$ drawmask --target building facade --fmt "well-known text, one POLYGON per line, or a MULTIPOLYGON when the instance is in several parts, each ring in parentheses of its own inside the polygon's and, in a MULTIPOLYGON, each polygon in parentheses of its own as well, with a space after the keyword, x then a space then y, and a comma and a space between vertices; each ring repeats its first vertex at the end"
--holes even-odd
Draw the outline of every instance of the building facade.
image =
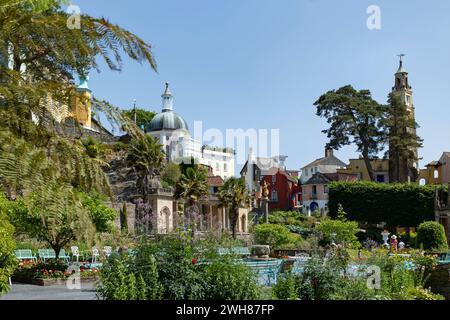
POLYGON ((341 181, 350 182, 358 180, 358 175, 354 174, 340 173, 324 173, 318 172, 313 175, 309 180, 302 184, 303 212, 310 214, 316 212, 320 212, 322 216, 326 215, 328 212, 329 190, 329 183, 336 181, 341 181))
MULTIPOLYGON (((365 181, 371 181, 371 179, 364 159, 360 158, 361 159, 350 159, 349 163, 345 169, 338 169, 337 171, 338 173, 347 174, 357 175, 358 180, 365 181)), ((376 182, 383 183, 389 183, 389 160, 385 159, 371 159, 371 164, 373 171, 373 175, 376 182)))
POLYGON ((334 152, 333 149, 327 148, 325 151, 325 157, 318 159, 307 165, 301 169, 301 183, 304 184, 309 180, 317 173, 327 174, 328 173, 336 173, 338 169, 344 169, 348 166, 342 161, 334 156, 334 152))
POLYGON ((269 210, 272 211, 280 210, 285 211, 295 210, 300 208, 302 189, 299 183, 298 174, 296 178, 293 172, 288 172, 278 168, 274 168, 270 175, 266 175, 262 177, 261 186, 265 183, 268 187, 269 193, 269 210))
POLYGON ((192 158, 198 164, 206 165, 211 167, 215 175, 221 176, 225 180, 234 176, 235 168, 235 153, 232 149, 207 146, 203 146, 200 141, 192 138, 186 121, 183 118, 173 111, 173 96, 170 90, 168 82, 162 97, 162 109, 161 113, 157 114, 147 127, 146 132, 163 144, 165 153, 168 161, 179 163, 186 162, 190 163, 192 158))

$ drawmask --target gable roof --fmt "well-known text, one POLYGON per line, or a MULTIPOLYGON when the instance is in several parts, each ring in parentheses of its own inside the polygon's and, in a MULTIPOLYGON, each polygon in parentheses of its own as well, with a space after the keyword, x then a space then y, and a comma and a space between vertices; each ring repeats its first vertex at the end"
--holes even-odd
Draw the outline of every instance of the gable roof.
POLYGON ((354 181, 358 180, 358 175, 354 174, 338 173, 322 173, 318 172, 313 175, 309 180, 304 183, 304 185, 325 184, 327 184, 334 181, 354 181))
POLYGON ((348 165, 333 155, 332 156, 326 157, 321 158, 314 161, 307 165, 302 168, 303 169, 310 167, 313 167, 323 165, 330 166, 345 167, 348 165))
POLYGON ((304 185, 319 184, 327 184, 331 182, 332 180, 326 175, 322 173, 318 172, 319 173, 315 173, 309 180, 304 183, 304 185))
POLYGON ((211 187, 219 187, 224 185, 224 181, 222 177, 218 176, 209 176, 207 177, 208 185, 211 187))

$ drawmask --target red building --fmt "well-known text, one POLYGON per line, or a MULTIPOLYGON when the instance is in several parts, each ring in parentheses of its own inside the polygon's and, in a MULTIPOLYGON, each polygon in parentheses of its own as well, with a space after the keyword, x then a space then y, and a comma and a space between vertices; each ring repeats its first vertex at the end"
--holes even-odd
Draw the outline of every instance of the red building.
POLYGON ((263 186, 265 181, 268 184, 270 193, 269 198, 269 211, 284 210, 291 210, 300 207, 302 190, 299 184, 298 176, 299 172, 290 171, 286 171, 276 168, 272 168, 261 178, 261 186, 263 186))

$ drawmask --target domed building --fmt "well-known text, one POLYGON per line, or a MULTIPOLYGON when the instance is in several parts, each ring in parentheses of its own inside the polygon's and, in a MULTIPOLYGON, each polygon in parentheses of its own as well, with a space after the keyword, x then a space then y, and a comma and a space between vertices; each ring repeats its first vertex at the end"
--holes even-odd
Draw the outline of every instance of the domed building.
POLYGON ((188 161, 193 158, 199 163, 210 167, 213 175, 222 177, 225 180, 233 176, 235 171, 235 155, 234 150, 223 148, 205 146, 199 141, 192 138, 186 120, 173 111, 173 96, 169 87, 169 83, 166 83, 165 91, 162 95, 162 111, 156 115, 147 127, 145 131, 164 145, 164 149, 168 161, 180 163, 187 160, 188 161))

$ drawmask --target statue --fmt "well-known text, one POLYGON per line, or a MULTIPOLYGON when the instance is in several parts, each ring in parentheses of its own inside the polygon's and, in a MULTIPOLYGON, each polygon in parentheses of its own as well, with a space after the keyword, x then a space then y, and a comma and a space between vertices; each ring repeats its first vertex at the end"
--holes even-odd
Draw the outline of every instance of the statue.
POLYGON ((269 184, 265 181, 264 180, 262 192, 262 197, 264 200, 268 200, 269 198, 270 193, 269 190, 269 184))
POLYGON ((391 248, 392 252, 395 252, 395 254, 398 250, 398 242, 396 234, 395 236, 394 234, 391 238, 391 248))

